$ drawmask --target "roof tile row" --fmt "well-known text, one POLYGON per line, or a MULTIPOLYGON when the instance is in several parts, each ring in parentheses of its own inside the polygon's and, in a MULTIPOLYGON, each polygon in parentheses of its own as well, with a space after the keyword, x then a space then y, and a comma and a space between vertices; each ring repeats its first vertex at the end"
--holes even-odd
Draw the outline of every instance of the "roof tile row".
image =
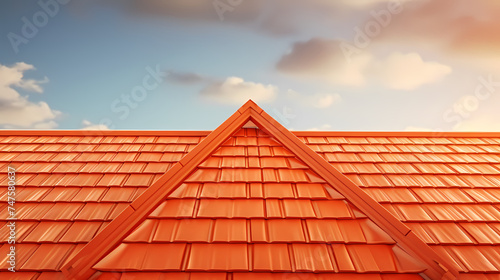
MULTIPOLYGON (((177 243, 169 244, 136 244, 132 243, 121 245, 93 267, 103 271, 116 270, 135 271, 139 270, 150 271, 168 270, 203 271, 246 271, 250 269, 254 271, 269 271, 278 272, 283 271, 324 272, 408 272, 401 269, 398 258, 393 251, 391 245, 350 245, 336 244, 332 245, 318 244, 220 244, 202 244, 198 243, 192 244, 177 243), (159 258, 164 252, 169 252, 170 258, 159 258), (120 256, 124 255, 131 256, 125 259, 120 256)), ((413 269, 422 271, 422 268, 413 266, 413 269)))
POLYGON ((268 220, 260 219, 186 219, 179 220, 173 219, 147 219, 130 235, 123 241, 128 242, 147 242, 151 243, 174 242, 237 242, 251 243, 274 242, 340 243, 394 244, 394 240, 367 218, 353 220, 283 219, 272 219, 268 220))

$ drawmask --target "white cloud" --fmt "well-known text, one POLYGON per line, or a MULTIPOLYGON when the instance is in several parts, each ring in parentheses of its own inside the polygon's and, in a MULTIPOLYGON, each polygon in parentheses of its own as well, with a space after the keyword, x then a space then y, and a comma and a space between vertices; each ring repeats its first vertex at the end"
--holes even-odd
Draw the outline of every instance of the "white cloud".
POLYGON ((82 122, 82 126, 84 126, 80 129, 85 130, 107 130, 111 129, 106 125, 102 124, 95 124, 85 119, 82 122))
POLYGON ((309 78, 316 79, 334 84, 354 86, 364 85, 366 79, 364 73, 372 60, 372 56, 366 53, 360 54, 348 59, 340 47, 341 41, 318 38, 314 38, 304 42, 298 42, 294 44, 291 52, 283 56, 277 64, 276 68, 284 73, 309 78))
POLYGON ((249 99, 251 99, 255 102, 262 103, 267 103, 272 101, 276 98, 278 90, 276 86, 244 81, 242 78, 236 77, 229 77, 224 81, 213 82, 201 90, 201 94, 213 101, 224 104, 235 104, 240 105, 244 103, 249 99))
POLYGON ((57 127, 56 118, 61 115, 61 112, 52 109, 47 103, 42 101, 38 102, 31 102, 27 96, 23 96, 15 89, 18 88, 33 92, 42 93, 43 91, 41 84, 48 82, 47 77, 40 81, 28 79, 24 78, 24 71, 36 69, 32 65, 21 62, 10 66, 0 65, 0 127, 9 129, 20 128, 31 128, 44 129, 57 127))
POLYGON ((375 68, 382 83, 389 88, 400 90, 413 90, 425 84, 432 83, 441 79, 451 73, 452 69, 448 66, 435 62, 424 62, 418 53, 403 54, 399 53, 393 53, 384 60, 375 68))
POLYGON ((275 66, 278 70, 284 73, 323 81, 333 85, 360 86, 370 83, 381 84, 388 88, 398 90, 413 90, 423 85, 438 81, 453 71, 450 67, 436 62, 424 61, 418 53, 403 54, 399 53, 393 53, 384 58, 378 58, 366 50, 353 55, 346 52, 341 40, 331 40, 319 38, 314 38, 304 42, 299 42, 294 44, 291 52, 283 56, 275 66))
POLYGON ((318 93, 310 95, 302 94, 292 90, 288 90, 287 94, 289 98, 303 105, 316 108, 326 108, 330 107, 335 104, 340 102, 342 99, 340 95, 335 93, 318 93))

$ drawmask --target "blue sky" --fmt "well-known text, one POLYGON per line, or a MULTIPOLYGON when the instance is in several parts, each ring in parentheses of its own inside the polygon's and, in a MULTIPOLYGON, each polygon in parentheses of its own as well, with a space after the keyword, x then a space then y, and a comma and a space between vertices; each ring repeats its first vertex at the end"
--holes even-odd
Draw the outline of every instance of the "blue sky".
POLYGON ((0 127, 10 129, 82 129, 213 130, 250 97, 290 130, 383 130, 500 131, 500 34, 499 3, 485 0, 472 3, 466 1, 384 0, 337 1, 255 0, 183 0, 68 1, 58 0, 19 1, 5 0, 0 5, 0 127))

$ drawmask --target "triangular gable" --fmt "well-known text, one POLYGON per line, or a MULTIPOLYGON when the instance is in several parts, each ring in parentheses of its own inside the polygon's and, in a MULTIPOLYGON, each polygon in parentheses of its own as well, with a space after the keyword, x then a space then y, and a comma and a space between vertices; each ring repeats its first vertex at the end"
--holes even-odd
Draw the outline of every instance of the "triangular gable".
MULTIPOLYGON (((190 272, 207 271, 214 273, 230 273, 242 270, 264 273, 316 272, 340 274, 347 273, 370 273, 375 277, 379 274, 394 274, 407 279, 420 279, 417 274, 427 270, 421 264, 404 261, 412 258, 399 249, 392 238, 364 215, 292 153, 262 131, 246 124, 212 154, 143 221, 120 245, 96 264, 93 268, 101 272, 119 271, 126 275, 140 271, 142 277, 153 271, 166 273, 169 280, 180 272, 184 276, 190 272)), ((236 280, 239 276, 232 276, 236 280)))
POLYGON ((330 186, 335 186, 338 192, 358 209, 365 214, 396 241, 400 247, 426 266, 425 274, 432 279, 453 279, 457 273, 448 265, 429 247, 414 235, 407 227, 394 217, 384 208, 368 196, 362 190, 334 168, 286 129, 277 122, 254 103, 249 101, 203 141, 181 161, 175 165, 128 207, 71 260, 64 266, 63 270, 69 278, 86 279, 95 273, 93 266, 116 247, 145 220, 147 216, 161 204, 181 183, 185 181, 201 163, 242 127, 250 121, 279 142, 294 154, 330 186))

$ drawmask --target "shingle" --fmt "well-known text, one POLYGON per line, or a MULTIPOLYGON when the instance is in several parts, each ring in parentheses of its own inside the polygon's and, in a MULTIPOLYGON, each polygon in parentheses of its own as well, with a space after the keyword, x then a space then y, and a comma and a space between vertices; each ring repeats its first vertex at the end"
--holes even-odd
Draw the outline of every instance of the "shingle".
POLYGON ((246 197, 246 183, 205 183, 202 188, 201 197, 212 198, 225 198, 246 197))
POLYGON ((118 269, 120 270, 131 271, 144 269, 145 270, 165 270, 180 269, 185 248, 186 244, 128 244, 122 244, 95 265, 94 268, 106 271, 118 269), (162 258, 163 252, 169 252, 170 258, 162 258), (122 255, 127 255, 127 258, 123 258, 122 255))
POLYGON ((217 271, 215 270, 229 271, 248 270, 248 261, 247 244, 192 244, 191 251, 188 262, 187 270, 208 271, 217 271))
POLYGON ((263 183, 264 197, 267 198, 292 198, 294 197, 294 193, 292 189, 292 185, 289 183, 265 183, 264 185, 263 183))
POLYGON ((209 157, 198 166, 200 167, 215 168, 219 168, 221 167, 222 157, 209 157))
POLYGON ((59 241, 62 242, 88 242, 94 237, 98 230, 102 226, 102 222, 74 222, 64 234, 59 241))
POLYGON ((39 201, 54 202, 68 202, 72 200, 77 194, 81 189, 79 188, 75 188, 69 187, 67 188, 52 188, 51 190, 43 199, 39 199, 39 201))
POLYGON ((458 244, 462 245, 467 244, 472 244, 474 243, 460 227, 455 223, 426 223, 422 225, 429 233, 431 235, 441 244, 458 244))
POLYGON ((71 186, 88 187, 92 187, 95 186, 97 182, 101 179, 102 175, 100 174, 78 174, 78 175, 66 185, 71 186))
POLYGON ((261 161, 261 166, 264 168, 286 168, 288 167, 287 163, 286 158, 282 157, 263 157, 259 160, 261 161))
POLYGON ((67 244, 42 244, 24 264, 20 268, 24 270, 34 270, 38 271, 43 270, 58 270, 62 264, 62 260, 66 255, 75 245, 67 244))
POLYGON ((324 186, 320 184, 309 183, 311 184, 305 183, 297 183, 296 186, 297 190, 298 198, 327 198, 327 197, 324 186))
POLYGON ((123 163, 123 164, 117 172, 122 173, 139 173, 145 168, 146 164, 142 163, 123 163))
POLYGON ((290 257, 287 244, 253 244, 253 271, 271 271, 275 272, 284 271, 291 271, 290 257))
POLYGON ((284 199, 283 200, 284 209, 286 217, 291 218, 299 218, 316 217, 312 206, 311 201, 306 200, 284 199))
POLYGON ((249 233, 248 233, 250 236, 249 241, 254 242, 252 243, 259 242, 269 242, 267 226, 267 221, 263 219, 250 219, 249 223, 250 229, 249 233))
POLYGON ((497 269, 478 249, 473 246, 451 246, 447 248, 447 250, 453 252, 457 257, 469 271, 476 272, 481 272, 496 271, 497 269))
POLYGON ((398 188, 383 188, 385 189, 381 189, 390 200, 390 202, 395 203, 415 203, 419 202, 415 196, 408 189, 398 188))
POLYGON ((221 172, 217 169, 198 169, 189 177, 184 181, 187 182, 217 182, 218 180, 219 172, 221 172))
POLYGON ((175 231, 174 230, 176 226, 178 220, 172 219, 162 219, 158 221, 158 226, 154 234, 153 239, 154 242, 169 242, 173 240, 175 231))
POLYGON ((198 197, 198 192, 200 187, 200 183, 184 183, 175 188, 174 191, 167 197, 172 198, 194 198, 198 197))
POLYGON ((213 155, 220 156, 245 156, 245 147, 222 147, 218 149, 213 155))
POLYGON ((160 161, 163 162, 176 162, 180 160, 181 160, 184 155, 184 153, 172 153, 168 152, 170 153, 164 153, 161 158, 160 161))
POLYGON ((117 187, 121 187, 125 180, 129 175, 127 174, 104 174, 102 178, 97 182, 96 186, 117 187))
POLYGON ((279 217, 280 218, 284 216, 282 203, 284 202, 282 200, 274 199, 266 199, 265 201, 266 217, 271 218, 275 217, 279 217))
POLYGON ((340 272, 351 272, 355 271, 355 268, 353 264, 352 260, 347 250, 347 247, 343 244, 333 244, 331 245, 336 261, 336 263, 340 272))
POLYGON ((396 269, 391 248, 386 245, 351 245, 346 247, 347 248, 351 256, 357 272, 396 272, 396 269))
POLYGON ((400 204, 395 207, 400 210, 402 214, 407 220, 412 221, 432 221, 432 219, 426 211, 419 205, 404 204, 400 204))
POLYGON ((296 170, 290 169, 278 169, 278 171, 279 177, 281 182, 309 182, 308 178, 303 170, 299 170, 295 169, 296 170))
POLYGON ((247 221, 244 219, 216 219, 215 222, 213 237, 213 242, 245 242, 248 240, 247 235, 247 221))
POLYGON ((23 240, 23 242, 33 242, 35 243, 50 242, 54 243, 57 242, 70 226, 70 223, 66 222, 52 222, 46 221, 48 222, 40 222, 23 240))
POLYGON ((358 175, 366 182, 366 186, 371 187, 391 187, 392 185, 390 181, 383 175, 358 175))
POLYGON ((212 224, 212 220, 208 219, 182 219, 178 221, 178 224, 176 234, 174 237, 174 241, 181 242, 210 242, 209 238, 211 234, 211 228, 213 228, 212 224))
POLYGON ((171 199, 166 201, 165 201, 158 206, 150 215, 150 217, 170 217, 172 218, 191 217, 193 216, 195 201, 194 199, 171 199))
POLYGON ((441 190, 431 188, 415 188, 411 190, 424 202, 427 203, 446 203, 451 201, 440 191, 441 190))
POLYGON ((128 202, 131 200, 132 196, 136 191, 136 188, 127 188, 123 187, 125 188, 110 188, 102 198, 101 201, 106 202, 128 202))
POLYGON ((302 228, 301 219, 271 219, 267 221, 268 231, 270 242, 286 242, 290 243, 297 242, 305 242, 306 240, 304 234, 304 229, 302 228))
POLYGON ((463 212, 457 210, 457 208, 452 205, 449 205, 441 204, 439 205, 427 205, 425 206, 429 213, 433 213, 431 214, 436 217, 438 221, 464 221, 468 220, 467 216, 463 214, 463 212))
POLYGON ((313 202, 318 212, 317 214, 323 218, 350 218, 352 217, 347 204, 342 200, 318 200, 313 202))
POLYGON ((115 204, 111 203, 86 203, 82 210, 81 210, 75 218, 75 220, 81 220, 100 221, 104 220, 107 218, 115 204))
POLYGON ((221 167, 226 168, 245 168, 246 166, 246 158, 244 157, 223 157, 222 159, 222 163, 221 167))
POLYGON ((264 200, 258 199, 253 199, 249 200, 245 199, 236 199, 232 200, 228 199, 202 199, 200 202, 198 213, 197 212, 198 217, 224 217, 228 218, 237 217, 243 218, 260 217, 264 217, 264 200))
POLYGON ((486 223, 460 223, 461 227, 480 244, 500 244, 500 235, 491 227, 486 223))
POLYGON ((333 272, 334 268, 331 260, 328 253, 327 245, 323 244, 302 244, 294 243, 292 245, 294 261, 297 271, 301 271, 320 272, 333 272), (320 256, 322 257, 315 257, 320 256))
POLYGON ((45 213, 41 219, 48 220, 71 220, 82 208, 84 206, 83 203, 66 203, 61 202, 59 203, 55 203, 53 207, 52 207, 45 213))
POLYGON ((363 234, 366 239, 367 244, 392 244, 396 243, 390 235, 378 226, 372 221, 369 219, 358 219, 359 224, 362 230, 363 234))
POLYGON ((149 186, 152 182, 152 180, 153 176, 149 174, 131 174, 128 178, 123 185, 123 186, 136 187, 149 186))

